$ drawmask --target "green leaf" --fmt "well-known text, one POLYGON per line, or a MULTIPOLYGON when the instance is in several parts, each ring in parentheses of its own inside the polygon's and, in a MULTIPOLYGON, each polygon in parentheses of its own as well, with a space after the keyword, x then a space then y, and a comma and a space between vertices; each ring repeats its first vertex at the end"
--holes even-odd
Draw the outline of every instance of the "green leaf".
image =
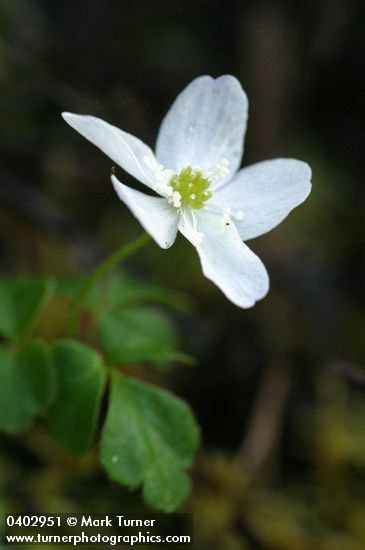
POLYGON ((96 430, 100 407, 106 380, 106 371, 100 355, 86 345, 70 340, 63 340, 55 344, 53 348, 53 360, 59 379, 59 389, 57 399, 50 411, 48 418, 48 424, 50 431, 57 440, 76 455, 82 454, 90 447, 96 430))
POLYGON ((51 403, 55 396, 56 386, 56 375, 52 365, 50 353, 45 344, 35 341, 27 344, 19 352, 0 347, 0 429, 12 434, 22 432, 31 426, 36 416, 43 414, 51 403))
POLYGON ((138 307, 130 308, 114 311, 104 316, 101 321, 98 332, 103 348, 110 361, 117 364, 124 364, 142 361, 149 361, 162 368, 170 361, 187 357, 177 352, 177 338, 175 330, 167 316, 152 308, 138 307))
MULTIPOLYGON (((124 271, 118 271, 108 277, 98 286, 91 289, 86 298, 85 305, 99 313, 100 309, 107 312, 121 307, 144 303, 159 304, 186 313, 190 312, 193 308, 193 303, 191 298, 179 292, 158 285, 145 280, 136 280, 131 278, 124 271)), ((58 291, 71 299, 75 297, 77 293, 80 289, 84 281, 83 276, 69 276, 58 279, 58 291)))
POLYGON ((143 484, 143 493, 147 502, 153 507, 166 512, 171 512, 177 509, 190 492, 190 482, 184 470, 190 467, 199 442, 199 431, 191 411, 186 403, 164 390, 124 376, 114 371, 111 382, 111 394, 108 412, 102 435, 101 446, 101 460, 112 479, 131 488, 143 484))
MULTIPOLYGON (((58 292, 70 300, 73 300, 81 289, 85 281, 85 277, 82 275, 73 275, 69 276, 63 276, 58 279, 58 292)), ((85 306, 91 308, 91 309, 100 307, 102 298, 99 286, 93 286, 88 293, 83 303, 85 306)))
POLYGON ((19 339, 23 338, 28 334, 40 313, 53 295, 55 290, 55 281, 52 279, 45 279, 28 276, 24 276, 11 279, 0 280, 0 334, 9 339, 19 339))
POLYGON ((140 281, 130 278, 124 271, 120 271, 110 276, 104 283, 104 299, 107 303, 107 310, 122 306, 139 303, 151 303, 164 305, 185 313, 190 312, 193 308, 193 303, 191 298, 179 292, 158 285, 147 281, 140 281))

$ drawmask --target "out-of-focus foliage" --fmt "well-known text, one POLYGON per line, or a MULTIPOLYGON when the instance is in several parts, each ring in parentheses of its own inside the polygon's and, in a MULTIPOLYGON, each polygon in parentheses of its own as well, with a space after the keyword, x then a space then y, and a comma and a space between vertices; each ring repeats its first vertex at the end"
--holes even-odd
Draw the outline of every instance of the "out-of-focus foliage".
POLYGON ((54 282, 50 279, 44 279, 25 277, 11 279, 7 279, 0 281, 0 300, 1 304, 0 323, 0 333, 4 338, 13 339, 19 339, 24 338, 36 320, 39 313, 52 296, 54 289, 54 282))
POLYGON ((88 347, 72 340, 60 340, 53 346, 53 361, 58 377, 58 392, 57 399, 48 416, 47 421, 50 431, 60 443, 65 445, 73 453, 77 455, 85 452, 90 446, 94 438, 100 412, 101 399, 105 388, 106 375, 101 356, 88 347))
POLYGON ((0 347, 0 406, 1 410, 0 419, 0 428, 6 432, 12 434, 20 433, 31 427, 36 416, 43 414, 55 398, 57 379, 51 360, 50 352, 43 343, 35 341, 27 344, 20 350, 7 349, 4 345, 0 347))
POLYGON ((197 428, 190 410, 185 403, 164 390, 149 386, 139 381, 126 378, 114 373, 112 377, 112 389, 108 414, 103 431, 101 444, 102 462, 113 479, 129 486, 136 487, 143 483, 143 493, 147 503, 154 507, 170 512, 174 511, 190 493, 190 482, 184 470, 192 465, 192 461, 199 441, 197 428))
MULTIPOLYGON (((145 500, 153 507, 165 511, 173 512, 190 493, 190 484, 185 471, 191 464, 199 442, 198 430, 193 416, 187 404, 172 396, 169 392, 125 376, 117 370, 126 365, 149 363, 159 368, 188 357, 178 351, 178 340, 175 327, 165 312, 143 307, 138 296, 138 287, 131 293, 133 285, 125 276, 116 274, 102 285, 103 304, 100 299, 101 288, 95 288, 76 317, 75 334, 73 320, 74 306, 80 293, 80 278, 73 284, 61 283, 57 289, 56 281, 36 278, 10 279, 3 282, 0 288, 3 300, 0 328, 9 341, 0 348, 0 430, 8 434, 21 434, 32 427, 37 416, 44 416, 49 432, 75 456, 84 454, 95 441, 97 429, 102 426, 101 407, 103 398, 107 409, 101 444, 102 462, 113 479, 134 489, 143 483, 145 500), (44 316, 53 327, 53 332, 41 333, 46 324, 44 316), (60 319, 57 314, 62 298, 65 308, 60 319), (126 307, 130 293, 135 301, 126 307), (33 330, 37 334, 38 340, 30 340, 33 330), (106 390, 107 383, 111 388, 109 400, 106 390), (69 339, 61 338, 66 330, 69 339), (110 294, 108 282, 112 282, 110 294), (126 297, 123 291, 126 282, 126 297)), ((151 295, 158 301, 161 291, 154 284, 151 295)), ((143 297, 148 294, 146 283, 143 297)))
POLYGON ((185 359, 184 355, 176 351, 177 345, 175 333, 167 318, 157 310, 150 308, 128 308, 124 307, 105 316, 99 326, 99 335, 109 360, 118 364, 125 364, 143 361, 148 361, 158 367, 163 367, 173 360, 185 359))
MULTIPOLYGON (((191 403, 204 433, 204 450, 193 470, 194 495, 184 509, 194 511, 196 547, 214 549, 289 549, 362 550, 365 545, 363 521, 365 497, 364 476, 365 309, 364 304, 364 147, 363 132, 365 86, 364 45, 365 5, 360 0, 280 1, 193 0, 56 2, 16 0, 0 3, 1 162, 0 185, 0 264, 3 275, 35 271, 60 276, 89 269, 110 251, 136 236, 137 223, 114 195, 109 180, 110 161, 67 127, 59 117, 62 110, 95 114, 140 137, 153 146, 160 120, 177 93, 197 75, 233 73, 241 80, 251 103, 244 164, 275 157, 296 157, 309 162, 313 170, 312 196, 276 230, 250 244, 266 263, 272 280, 269 296, 246 313, 233 307, 201 274, 196 255, 182 239, 166 252, 152 245, 127 265, 127 277, 136 284, 127 301, 129 307, 151 278, 180 293, 159 291, 162 299, 175 301, 176 320, 183 338, 183 350, 197 357, 198 366, 169 372, 148 371, 141 365, 121 367, 125 374, 174 389, 191 403), (189 317, 181 315, 186 293, 199 305, 189 317)), ((0 483, 6 508, 17 511, 143 511, 139 491, 131 493, 105 481, 94 448, 76 460, 52 440, 40 423, 19 439, 2 435, 0 457, 0 483)), ((52 340, 65 334, 67 303, 66 290, 47 305, 32 334, 52 340)), ((95 345, 87 313, 80 330, 87 344, 95 345)), ((96 317, 103 312, 103 288, 99 288, 99 305, 92 308, 96 317)), ((150 294, 139 303, 156 306, 156 299, 150 294)), ((121 181, 134 185, 131 178, 120 172, 121 181)))

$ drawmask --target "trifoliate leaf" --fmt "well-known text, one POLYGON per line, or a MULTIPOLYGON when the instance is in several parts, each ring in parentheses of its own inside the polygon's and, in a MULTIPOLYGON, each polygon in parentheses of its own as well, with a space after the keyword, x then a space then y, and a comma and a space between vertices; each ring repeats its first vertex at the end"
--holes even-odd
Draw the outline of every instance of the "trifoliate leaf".
POLYGON ((185 357, 177 352, 177 337, 173 326, 168 317, 156 309, 143 307, 130 307, 113 311, 102 318, 98 332, 104 350, 110 361, 119 364, 131 363, 141 361, 148 361, 163 367, 167 362, 185 357))
POLYGON ((53 348, 53 360, 59 379, 59 389, 57 398, 48 416, 48 423, 50 431, 56 439, 76 455, 82 454, 88 449, 94 436, 99 415, 101 400, 105 386, 106 376, 106 371, 100 355, 86 345, 70 340, 64 340, 55 344, 53 348))
POLYGON ((52 365, 50 353, 47 347, 42 343, 34 341, 29 343, 19 351, 6 349, 5 347, 0 347, 0 429, 9 433, 18 433, 30 428, 36 416, 43 414, 51 403, 55 396, 56 386, 56 374, 52 365))
POLYGON ((0 281, 0 334, 9 339, 18 339, 22 338, 29 332, 40 313, 54 293, 55 289, 55 283, 53 279, 45 279, 28 276, 23 276, 12 279, 8 279, 0 281))
POLYGON ((182 293, 144 280, 139 281, 134 278, 129 277, 125 272, 119 271, 108 278, 103 285, 103 297, 108 311, 117 307, 140 303, 159 304, 185 313, 193 310, 193 304, 192 299, 182 293))
POLYGON ((130 487, 136 487, 143 484, 143 493, 147 502, 151 507, 168 512, 175 511, 190 492, 190 482, 184 470, 190 467, 199 442, 199 431, 192 412, 186 403, 163 389, 126 377, 114 372, 111 379, 111 394, 108 412, 102 435, 101 448, 101 460, 113 480, 130 487))

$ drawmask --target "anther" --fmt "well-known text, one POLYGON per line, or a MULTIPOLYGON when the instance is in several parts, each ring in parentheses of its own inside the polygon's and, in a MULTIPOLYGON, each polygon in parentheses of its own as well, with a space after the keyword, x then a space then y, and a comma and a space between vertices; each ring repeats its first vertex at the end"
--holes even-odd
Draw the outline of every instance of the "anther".
POLYGON ((169 199, 169 203, 173 205, 174 207, 179 208, 181 207, 181 196, 179 192, 175 191, 173 191, 173 192, 169 199))

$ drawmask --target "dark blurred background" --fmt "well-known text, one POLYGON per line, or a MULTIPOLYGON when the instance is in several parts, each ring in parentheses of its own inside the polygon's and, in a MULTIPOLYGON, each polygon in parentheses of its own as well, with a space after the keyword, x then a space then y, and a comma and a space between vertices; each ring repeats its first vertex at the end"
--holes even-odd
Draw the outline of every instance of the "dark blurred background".
MULTIPOLYGON (((365 548, 365 425, 364 192, 365 2, 353 0, 262 1, 217 0, 51 1, 4 0, 0 2, 0 229, 0 273, 37 272, 60 274, 87 271, 112 250, 140 233, 139 225, 115 195, 108 176, 112 162, 64 123, 59 114, 64 110, 99 116, 154 145, 160 121, 179 91, 198 75, 232 73, 240 80, 249 97, 250 109, 244 164, 275 157, 294 157, 309 162, 313 171, 313 189, 309 199, 275 230, 249 244, 265 262, 271 278, 271 293, 251 310, 240 310, 227 301, 217 288, 202 276, 196 252, 181 237, 169 252, 152 245, 128 263, 129 272, 139 278, 154 279, 195 299, 193 314, 176 318, 185 350, 199 358, 197 367, 175 369, 170 382, 176 391, 190 402, 202 427, 203 445, 193 472, 194 494, 184 509, 196 514, 196 547, 230 550, 252 548, 352 550, 365 548)), ((76 461, 57 448, 39 428, 20 440, 2 439, 0 482, 5 500, 35 511, 71 510, 118 511, 122 504, 138 497, 111 485, 92 457, 76 461)), ((127 174, 122 181, 136 185, 127 174)))

